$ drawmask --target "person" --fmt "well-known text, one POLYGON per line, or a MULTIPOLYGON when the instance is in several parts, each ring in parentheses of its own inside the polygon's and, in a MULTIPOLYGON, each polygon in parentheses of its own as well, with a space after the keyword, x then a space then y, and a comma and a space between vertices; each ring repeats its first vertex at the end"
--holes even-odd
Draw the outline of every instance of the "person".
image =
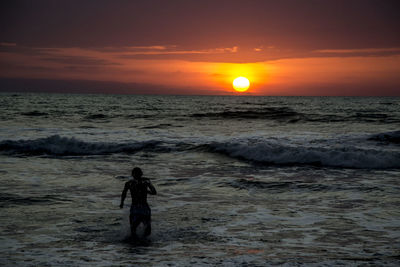
POLYGON ((132 201, 130 212, 130 222, 131 232, 132 238, 136 238, 136 229, 142 222, 145 227, 144 235, 148 237, 151 233, 151 210, 147 202, 147 194, 155 195, 157 194, 156 190, 148 178, 142 177, 143 173, 141 169, 136 166, 132 171, 132 175, 133 179, 125 183, 124 189, 122 191, 120 207, 122 210, 128 189, 130 190, 132 201))

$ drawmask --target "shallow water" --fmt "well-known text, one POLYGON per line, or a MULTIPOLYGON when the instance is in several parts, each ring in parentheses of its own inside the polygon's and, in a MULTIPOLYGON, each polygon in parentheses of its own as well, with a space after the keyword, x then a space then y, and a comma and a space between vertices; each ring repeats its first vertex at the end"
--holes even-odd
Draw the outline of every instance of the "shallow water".
POLYGON ((0 232, 0 264, 5 266, 56 265, 62 266, 163 265, 289 265, 399 265, 400 193, 399 101, 395 98, 291 98, 259 97, 186 97, 66 95, 22 95, 1 94, 2 110, 0 134, 0 232), (147 243, 129 243, 128 200, 123 211, 119 209, 120 194, 133 166, 140 166, 156 187, 159 195, 148 197, 152 208, 153 232, 147 243))

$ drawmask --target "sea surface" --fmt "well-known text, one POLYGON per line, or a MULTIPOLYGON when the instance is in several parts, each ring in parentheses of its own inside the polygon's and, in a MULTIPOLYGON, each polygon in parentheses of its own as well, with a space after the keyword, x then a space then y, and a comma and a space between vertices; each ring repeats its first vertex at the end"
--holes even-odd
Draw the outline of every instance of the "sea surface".
POLYGON ((200 266, 243 266, 298 265, 317 266, 345 265, 360 266, 400 266, 400 99, 387 97, 277 97, 233 96, 172 96, 21 94, 1 93, 0 98, 0 266, 200 266), (119 208, 121 191, 134 166, 142 168, 145 176, 151 179, 158 192, 157 196, 148 196, 152 210, 152 234, 147 241, 129 242, 129 198, 123 210, 119 208))

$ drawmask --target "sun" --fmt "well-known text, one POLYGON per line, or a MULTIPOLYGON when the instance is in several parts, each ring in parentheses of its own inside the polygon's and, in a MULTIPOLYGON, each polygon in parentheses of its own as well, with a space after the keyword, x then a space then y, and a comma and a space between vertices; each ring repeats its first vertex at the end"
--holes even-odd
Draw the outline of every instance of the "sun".
POLYGON ((238 77, 233 80, 233 88, 238 92, 243 92, 247 91, 250 85, 250 83, 248 79, 244 77, 238 77))

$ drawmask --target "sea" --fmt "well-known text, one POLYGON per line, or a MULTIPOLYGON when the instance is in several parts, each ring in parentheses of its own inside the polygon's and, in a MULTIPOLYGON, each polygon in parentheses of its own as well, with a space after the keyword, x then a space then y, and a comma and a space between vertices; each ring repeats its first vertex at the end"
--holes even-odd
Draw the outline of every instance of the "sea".
MULTIPOLYGON (((0 266, 325 266, 400 266, 400 97, 292 97, 248 96, 200 96, 0 93, 0 266), (156 188, 158 194, 149 196, 148 201, 152 211, 152 235, 147 239, 129 240, 129 198, 121 210, 119 206, 121 193, 133 167, 140 167, 156 188)), ((140 225, 139 234, 144 231, 140 225)))

